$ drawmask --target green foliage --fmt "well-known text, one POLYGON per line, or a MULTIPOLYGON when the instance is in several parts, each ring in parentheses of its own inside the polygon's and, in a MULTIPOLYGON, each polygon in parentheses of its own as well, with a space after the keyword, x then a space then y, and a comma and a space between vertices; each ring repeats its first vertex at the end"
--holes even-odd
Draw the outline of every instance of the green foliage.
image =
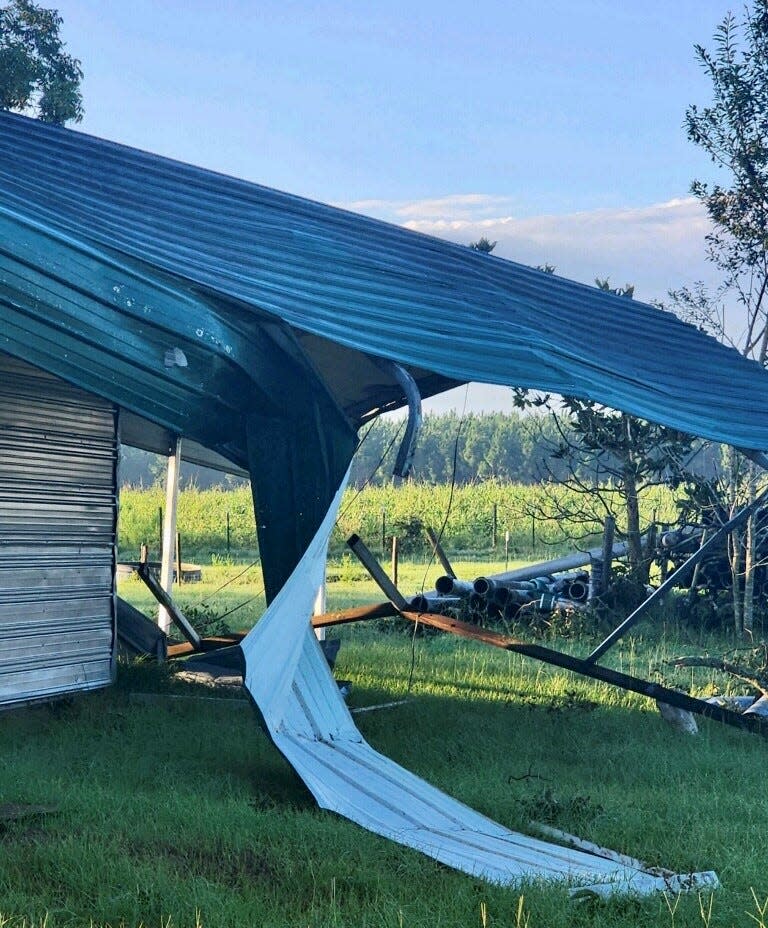
MULTIPOLYGON (((684 472, 686 460, 700 443, 684 433, 611 409, 592 400, 569 396, 558 399, 524 390, 515 390, 515 402, 518 407, 549 410, 557 432, 556 440, 550 443, 547 466, 558 463, 565 474, 557 478, 552 470, 549 476, 571 490, 580 500, 574 508, 562 509, 560 497, 552 494, 544 511, 546 517, 577 526, 612 517, 628 544, 628 561, 642 583, 647 581, 650 564, 643 551, 641 538, 643 525, 638 496, 646 489, 678 478, 684 472)), ((608 279, 596 278, 595 283, 599 289, 632 300, 634 287, 628 284, 620 288, 612 288, 608 279)))
MULTIPOLYGON (((570 548, 571 526, 559 520, 542 521, 537 515, 553 493, 564 509, 575 507, 579 497, 567 488, 488 481, 455 488, 449 512, 450 486, 412 482, 366 487, 362 492, 349 488, 342 503, 339 525, 332 538, 331 554, 338 557, 344 550, 344 541, 354 531, 377 553, 381 552, 382 518, 385 532, 384 554, 388 552, 391 536, 396 534, 409 540, 411 552, 426 554, 430 549, 421 527, 426 525, 438 531, 448 515, 441 541, 450 552, 486 553, 492 549, 494 505, 497 518, 496 552, 504 555, 505 533, 509 532, 509 557, 546 557, 570 548)), ((215 559, 226 558, 226 515, 230 513, 231 555, 240 559, 251 556, 258 550, 252 499, 249 489, 188 489, 180 493, 178 519, 184 558, 215 559)), ((146 489, 124 488, 121 492, 120 519, 118 536, 121 557, 134 560, 143 541, 150 545, 150 557, 156 557, 159 544, 159 510, 165 503, 163 491, 158 487, 146 489)), ((641 513, 648 520, 655 512, 660 520, 674 522, 675 503, 673 494, 666 487, 654 487, 641 495, 641 513)), ((582 533, 596 542, 602 529, 598 518, 582 526, 582 533)))
POLYGON ((488 238, 483 236, 478 240, 469 244, 469 248, 475 251, 487 254, 490 254, 495 248, 497 244, 497 241, 491 242, 488 238))
MULTIPOLYGON (((546 458, 549 447, 557 434, 557 425, 547 417, 525 416, 517 413, 470 414, 462 418, 454 412, 440 415, 425 416, 416 450, 413 469, 415 479, 433 484, 455 482, 460 485, 476 481, 493 480, 526 483, 538 482, 544 476, 542 463, 546 458)), ((351 482, 358 487, 367 482, 382 484, 391 480, 392 469, 403 426, 402 421, 387 417, 378 419, 366 434, 353 462, 351 482)), ((564 474, 564 468, 553 468, 556 478, 564 474)))
POLYGON ((12 110, 36 116, 43 121, 58 124, 81 120, 83 113, 80 83, 83 76, 80 61, 67 54, 59 33, 62 21, 57 11, 43 8, 30 0, 12 0, 6 6, 0 7, 0 109, 12 110))
MULTIPOLYGON (((766 131, 766 113, 768 109, 768 8, 763 0, 753 0, 745 8, 741 20, 730 12, 717 29, 714 38, 714 52, 696 44, 696 56, 711 84, 712 102, 706 106, 691 105, 686 112, 686 128, 689 139, 706 152, 714 164, 726 171, 727 179, 724 184, 693 181, 692 192, 704 205, 714 226, 707 238, 710 259, 725 273, 727 285, 736 285, 750 271, 757 274, 754 293, 748 294, 751 301, 763 302, 766 274, 766 246, 768 242, 768 135, 766 131)), ((748 344, 766 328, 764 320, 751 321, 748 344)), ((748 353, 753 353, 760 341, 759 337, 748 353)))
MULTIPOLYGON (((230 549, 241 554, 258 550, 252 495, 248 487, 230 490, 218 486, 204 491, 190 486, 180 493, 177 523, 182 539, 182 553, 185 560, 190 556, 210 558, 212 554, 223 555, 227 554, 227 513, 230 521, 230 549)), ((136 560, 141 543, 147 543, 150 548, 150 559, 157 556, 161 538, 160 511, 165 506, 165 492, 160 486, 143 489, 124 488, 121 492, 118 536, 121 556, 136 560)))

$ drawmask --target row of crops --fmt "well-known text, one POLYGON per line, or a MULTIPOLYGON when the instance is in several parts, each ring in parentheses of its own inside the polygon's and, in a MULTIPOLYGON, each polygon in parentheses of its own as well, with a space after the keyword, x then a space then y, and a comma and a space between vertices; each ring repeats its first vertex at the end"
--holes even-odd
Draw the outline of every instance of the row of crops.
MULTIPOLYGON (((515 558, 556 552, 573 546, 573 537, 598 538, 601 531, 598 511, 592 516, 582 513, 572 524, 561 514, 583 510, 583 503, 558 486, 486 482, 451 489, 448 485, 409 483, 346 491, 338 527, 331 544, 332 557, 344 551, 344 540, 352 533, 358 534, 374 551, 386 551, 393 535, 398 537, 402 551, 417 556, 427 549, 423 526, 429 526, 439 533, 447 550, 454 553, 486 553, 492 550, 515 558)), ((185 556, 203 560, 252 556, 258 549, 251 492, 246 488, 185 489, 179 496, 178 526, 185 556)), ((143 542, 154 552, 158 551, 164 494, 160 488, 140 489, 125 488, 121 493, 119 535, 120 557, 133 558, 143 542)), ((655 488, 645 494, 641 502, 645 518, 673 522, 676 516, 672 493, 665 488, 655 488)))

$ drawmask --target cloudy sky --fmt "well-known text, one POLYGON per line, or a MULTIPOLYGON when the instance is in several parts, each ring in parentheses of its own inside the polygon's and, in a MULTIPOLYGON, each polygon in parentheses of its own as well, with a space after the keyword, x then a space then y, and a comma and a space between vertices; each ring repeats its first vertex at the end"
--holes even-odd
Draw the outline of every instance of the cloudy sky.
MULTIPOLYGON (((693 55, 694 42, 712 46, 712 33, 730 7, 724 0, 513 0, 397 2, 393 0, 278 0, 57 0, 68 49, 83 61, 86 116, 81 130, 391 221, 465 244, 482 236, 498 241, 495 254, 526 264, 554 264, 559 274, 586 282, 606 275, 615 285, 634 283, 637 299, 662 299, 670 287, 715 279, 704 258, 705 216, 688 193, 691 179, 715 177, 707 159, 686 140, 682 122, 688 104, 706 104, 710 88, 693 55)), ((476 408, 498 405, 499 395, 474 387, 469 402, 476 408)))

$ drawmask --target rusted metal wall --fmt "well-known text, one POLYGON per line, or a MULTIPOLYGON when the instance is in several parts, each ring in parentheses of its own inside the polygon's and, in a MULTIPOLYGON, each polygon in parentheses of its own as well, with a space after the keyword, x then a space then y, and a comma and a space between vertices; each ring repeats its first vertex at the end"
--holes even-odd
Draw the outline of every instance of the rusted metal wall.
POLYGON ((115 406, 0 352, 0 707, 110 684, 113 672, 115 609, 114 578, 116 520, 117 412, 115 406))

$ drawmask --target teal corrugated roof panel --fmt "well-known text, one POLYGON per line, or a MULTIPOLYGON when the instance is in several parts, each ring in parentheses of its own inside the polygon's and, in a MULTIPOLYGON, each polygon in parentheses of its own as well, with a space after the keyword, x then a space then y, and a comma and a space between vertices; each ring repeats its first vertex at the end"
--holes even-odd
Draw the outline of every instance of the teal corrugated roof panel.
POLYGON ((388 358, 453 381, 475 380, 584 396, 685 431, 749 448, 768 449, 768 377, 758 366, 671 315, 652 307, 463 247, 352 213, 71 131, 0 113, 0 212, 17 220, 131 260, 149 274, 161 271, 197 289, 274 317, 299 332, 310 333, 357 352, 388 358))

